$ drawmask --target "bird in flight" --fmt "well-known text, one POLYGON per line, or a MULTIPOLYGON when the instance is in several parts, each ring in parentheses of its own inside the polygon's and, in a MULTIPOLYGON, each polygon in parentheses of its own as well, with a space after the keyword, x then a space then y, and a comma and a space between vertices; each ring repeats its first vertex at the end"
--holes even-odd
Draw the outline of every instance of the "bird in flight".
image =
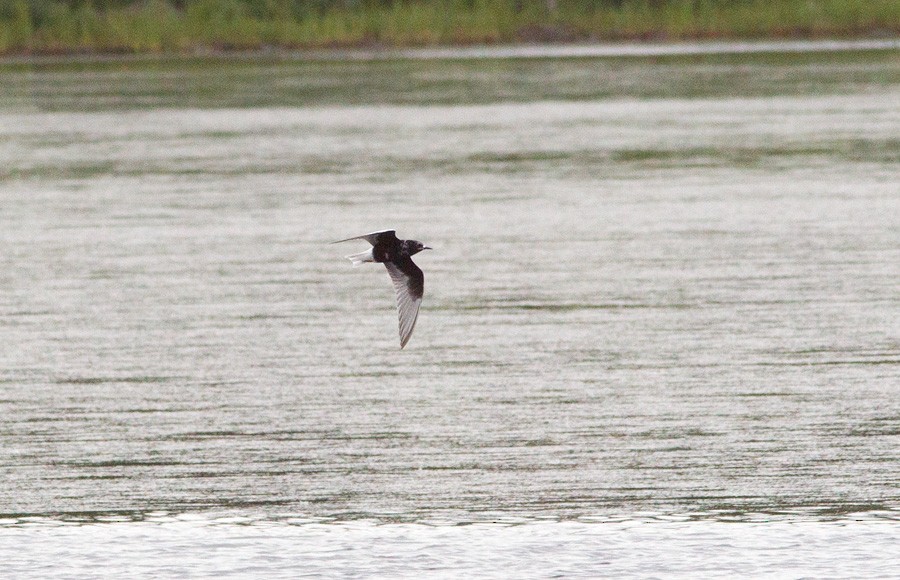
POLYGON ((420 268, 412 261, 411 256, 423 250, 430 250, 431 248, 416 240, 399 240, 394 230, 384 230, 333 242, 338 243, 364 238, 373 247, 363 252, 346 256, 355 267, 366 262, 384 263, 392 280, 396 292, 399 317, 399 329, 401 350, 407 344, 415 326, 424 291, 424 275, 420 268))

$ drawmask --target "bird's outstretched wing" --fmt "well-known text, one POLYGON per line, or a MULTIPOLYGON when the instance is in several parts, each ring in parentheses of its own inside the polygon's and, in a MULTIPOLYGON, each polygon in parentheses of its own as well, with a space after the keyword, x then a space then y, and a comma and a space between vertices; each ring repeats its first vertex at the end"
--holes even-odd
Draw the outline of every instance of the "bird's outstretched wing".
POLYGON ((416 323, 424 291, 424 276, 421 270, 414 263, 407 257, 396 263, 384 262, 389 273, 396 291, 399 317, 399 330, 401 349, 406 345, 410 338, 416 323))
POLYGON ((330 243, 334 244, 359 239, 364 239, 374 246, 378 243, 387 241, 388 242, 397 240, 395 230, 385 230, 336 241, 330 243))

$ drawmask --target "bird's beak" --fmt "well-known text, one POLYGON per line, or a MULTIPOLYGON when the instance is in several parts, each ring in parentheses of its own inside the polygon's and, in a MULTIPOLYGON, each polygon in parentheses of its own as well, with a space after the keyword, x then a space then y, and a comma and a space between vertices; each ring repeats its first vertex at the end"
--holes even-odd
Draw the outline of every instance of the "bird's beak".
POLYGON ((433 248, 426 246, 425 247, 424 245, 423 250, 432 250, 433 248))

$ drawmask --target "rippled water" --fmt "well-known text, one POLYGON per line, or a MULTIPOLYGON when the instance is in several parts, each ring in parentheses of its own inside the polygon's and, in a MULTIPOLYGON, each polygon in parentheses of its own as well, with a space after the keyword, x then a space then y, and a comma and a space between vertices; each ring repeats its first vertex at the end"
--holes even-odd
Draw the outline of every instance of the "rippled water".
POLYGON ((522 59, 331 61, 280 60, 8 64, 0 68, 0 468, 0 547, 23 574, 88 575, 103 546, 123 542, 105 566, 178 575, 314 573, 310 549, 337 573, 394 576, 427 570, 581 574, 759 574, 782 570, 848 576, 861 562, 886 575, 897 551, 900 450, 900 59, 895 49, 806 54, 718 54, 522 59), (331 246, 325 242, 388 227, 436 248, 415 258, 426 274, 426 297, 414 337, 399 351, 393 290, 382 266, 352 268, 342 255, 365 249, 365 242, 331 246), (172 556, 161 570, 147 544, 172 556), (42 564, 49 553, 72 566, 42 564))

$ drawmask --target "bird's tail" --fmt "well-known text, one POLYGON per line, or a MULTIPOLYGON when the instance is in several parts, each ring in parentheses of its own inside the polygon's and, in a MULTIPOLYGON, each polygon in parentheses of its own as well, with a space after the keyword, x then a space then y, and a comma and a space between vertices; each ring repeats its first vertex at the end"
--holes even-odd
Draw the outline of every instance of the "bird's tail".
POLYGON ((374 257, 371 248, 363 252, 346 256, 347 259, 351 261, 354 267, 366 262, 375 262, 374 257))

